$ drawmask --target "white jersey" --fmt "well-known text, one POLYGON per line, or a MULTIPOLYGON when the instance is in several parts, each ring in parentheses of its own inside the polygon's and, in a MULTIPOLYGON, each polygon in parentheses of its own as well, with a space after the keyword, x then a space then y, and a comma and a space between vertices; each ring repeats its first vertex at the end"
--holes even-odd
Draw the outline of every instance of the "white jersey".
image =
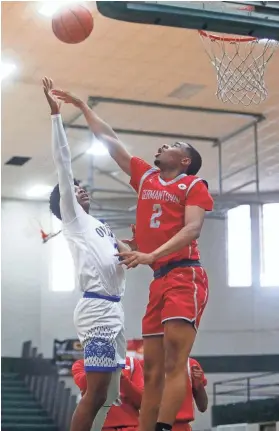
POLYGON ((78 202, 75 194, 73 173, 71 167, 71 156, 69 147, 63 125, 61 115, 52 115, 52 138, 54 162, 57 169, 60 194, 60 210, 62 219, 63 231, 70 248, 74 263, 77 280, 80 290, 84 292, 93 292, 104 295, 108 295, 123 296, 125 288, 125 273, 116 256, 117 250, 116 238, 108 226, 86 213, 78 202))

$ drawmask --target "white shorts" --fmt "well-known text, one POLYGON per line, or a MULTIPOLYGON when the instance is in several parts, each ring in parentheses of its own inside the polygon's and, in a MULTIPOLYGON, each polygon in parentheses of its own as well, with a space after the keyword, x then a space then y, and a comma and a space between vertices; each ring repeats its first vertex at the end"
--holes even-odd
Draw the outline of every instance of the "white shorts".
POLYGON ((79 339, 84 348, 84 359, 85 371, 92 371, 109 372, 114 371, 119 367, 124 368, 126 360, 126 345, 124 323, 124 314, 122 302, 113 302, 106 299, 94 298, 81 298, 76 307, 74 313, 74 322, 79 339))

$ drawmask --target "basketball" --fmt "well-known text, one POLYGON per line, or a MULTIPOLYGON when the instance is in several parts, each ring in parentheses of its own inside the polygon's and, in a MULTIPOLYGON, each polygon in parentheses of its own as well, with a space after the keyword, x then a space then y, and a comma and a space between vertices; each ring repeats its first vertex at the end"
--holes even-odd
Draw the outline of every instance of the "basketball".
POLYGON ((92 31, 94 26, 92 14, 88 9, 83 6, 79 5, 75 5, 70 7, 64 8, 55 14, 52 20, 52 28, 53 32, 57 38, 61 41, 65 43, 72 44, 76 44, 81 42, 88 38, 92 31))

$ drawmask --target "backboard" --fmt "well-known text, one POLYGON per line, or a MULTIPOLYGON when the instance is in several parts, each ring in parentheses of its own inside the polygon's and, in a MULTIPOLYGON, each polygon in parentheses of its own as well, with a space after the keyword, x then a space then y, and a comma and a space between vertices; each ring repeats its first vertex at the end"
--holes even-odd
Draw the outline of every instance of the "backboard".
POLYGON ((259 39, 271 39, 279 41, 279 2, 275 1, 251 1, 241 2, 219 1, 215 2, 209 1, 204 2, 194 1, 169 2, 167 1, 134 1, 129 2, 121 1, 97 1, 97 7, 100 13, 107 17, 119 20, 138 23, 194 29, 225 33, 236 35, 249 36, 255 37, 259 39))

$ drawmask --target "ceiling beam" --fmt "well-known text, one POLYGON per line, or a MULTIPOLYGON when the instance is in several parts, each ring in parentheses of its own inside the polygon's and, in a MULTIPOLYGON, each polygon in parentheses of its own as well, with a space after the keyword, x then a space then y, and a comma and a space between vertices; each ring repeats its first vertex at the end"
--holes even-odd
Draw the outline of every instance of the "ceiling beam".
POLYGON ((223 109, 210 108, 204 107, 179 105, 175 104, 167 104, 148 101, 137 100, 133 99, 125 99, 115 98, 96 96, 88 96, 88 104, 95 106, 100 103, 107 103, 127 105, 134 106, 141 106, 145 107, 163 109, 184 111, 197 112, 201 112, 210 114, 231 115, 236 115, 244 117, 252 117, 258 120, 265 118, 263 114, 249 111, 242 111, 223 109))
MULTIPOLYGON (((196 135, 192 135, 175 133, 166 133, 157 131, 135 130, 131 129, 113 128, 114 132, 121 135, 146 136, 146 137, 161 138, 169 139, 188 140, 203 141, 212 143, 218 142, 218 137, 212 137, 196 135)), ((63 125, 67 129, 88 130, 88 126, 84 125, 78 125, 66 123, 63 125)))

